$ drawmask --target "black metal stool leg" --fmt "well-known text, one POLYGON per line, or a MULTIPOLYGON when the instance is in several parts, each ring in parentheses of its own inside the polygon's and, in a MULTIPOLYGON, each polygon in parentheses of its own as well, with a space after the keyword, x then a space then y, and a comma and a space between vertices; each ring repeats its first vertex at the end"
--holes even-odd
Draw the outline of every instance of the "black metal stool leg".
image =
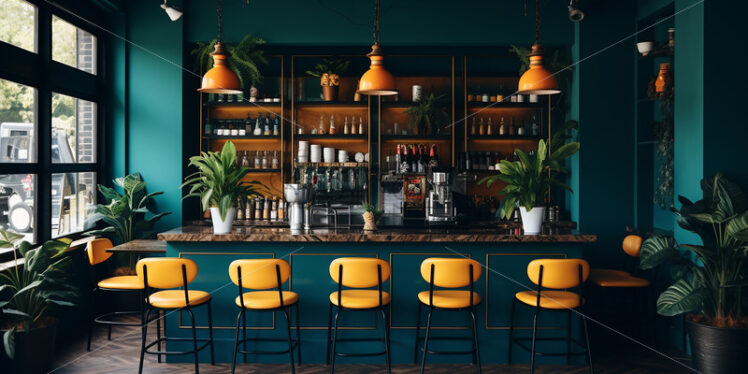
POLYGON ((87 347, 87 351, 90 351, 91 346, 92 334, 94 328, 95 322, 94 323, 95 315, 95 296, 98 286, 92 290, 91 295, 90 301, 89 320, 88 336, 87 347))
MULTIPOLYGON (((247 345, 246 324, 246 312, 245 310, 242 314, 242 324, 243 344, 243 350, 247 352, 247 345)), ((247 361, 247 355, 245 352, 243 355, 243 360, 246 365, 247 361)))
MULTIPOLYGON (((211 365, 215 365, 214 346, 214 342, 212 324, 212 309, 210 301, 209 300, 207 304, 208 310, 208 327, 209 331, 210 347, 211 361, 211 365)), ((166 322, 164 319, 164 324, 165 326, 166 322)))
POLYGON ((424 372, 426 362, 426 358, 428 351, 428 341, 431 325, 432 316, 434 308, 431 305, 430 307, 427 319, 427 323, 424 341, 422 359, 420 373, 423 374, 424 372))
POLYGON ((566 342, 567 348, 566 346, 567 352, 566 358, 567 360, 567 365, 571 365, 571 350, 572 328, 571 309, 567 309, 567 331, 566 342))
POLYGON ((231 370, 231 374, 235 373, 237 353, 239 345, 239 334, 242 314, 244 313, 244 310, 241 310, 237 315, 234 347, 231 370))
MULTIPOLYGON (((161 351, 161 316, 162 314, 160 310, 158 311, 157 312, 156 324, 157 340, 157 348, 159 352, 161 351)), ((157 356, 157 362, 161 364, 161 354, 159 353, 157 356)))
POLYGON ((474 354, 477 360, 478 374, 482 373, 482 366, 481 362, 480 353, 479 342, 477 332, 477 319, 475 313, 475 308, 471 309, 470 313, 472 320, 472 325, 474 345, 474 354))
POLYGON ((300 328, 300 319, 299 304, 298 301, 295 305, 296 313, 296 329, 297 351, 297 361, 300 366, 302 363, 301 349, 300 328))
POLYGON ((283 313, 287 322, 287 336, 288 340, 289 354, 291 369, 291 373, 293 374, 295 373, 294 356, 293 347, 293 343, 291 331, 291 317, 288 308, 284 308, 283 313))
POLYGON ((382 307, 381 311, 383 322, 384 337, 385 345, 385 354, 387 369, 387 373, 390 374, 391 372, 390 348, 390 343, 388 329, 388 321, 385 309, 382 307))
POLYGON ((421 307, 422 303, 418 300, 417 315, 416 328, 415 333, 414 356, 413 364, 418 364, 419 341, 420 335, 420 329, 421 311, 421 307))
POLYGON ((539 309, 537 307, 533 318, 533 330, 532 334, 531 355, 530 370, 530 374, 534 373, 536 347, 537 322, 539 309))
POLYGON ((583 318, 582 319, 585 338, 585 340, 587 351, 587 357, 588 363, 590 370, 590 374, 594 374, 592 356, 590 348, 590 343, 587 323, 587 319, 583 315, 579 317, 583 318))
POLYGON ((511 304, 510 319, 509 335, 508 354, 507 363, 511 365, 512 363, 513 344, 514 344, 513 340, 514 324, 514 317, 516 302, 516 297, 514 297, 511 304))
POLYGON ((194 313, 192 312, 190 308, 185 309, 189 312, 192 324, 193 347, 194 351, 194 357, 195 373, 198 374, 199 372, 199 355, 197 343, 196 324, 194 313))
POLYGON ((331 365, 330 374, 334 374, 335 361, 336 357, 336 343, 338 330, 338 326, 339 316, 342 310, 338 306, 338 310, 335 314, 335 318, 333 334, 332 345, 331 365))
POLYGON ((141 352, 140 350, 139 369, 137 373, 142 374, 146 342, 147 332, 147 322, 149 318, 150 314, 150 308, 146 308, 146 310, 144 313, 144 317, 142 325, 141 352))
POLYGON ((330 365, 331 343, 332 342, 331 337, 331 332, 333 321, 332 316, 333 304, 329 303, 328 323, 327 336, 327 346, 326 365, 330 365))

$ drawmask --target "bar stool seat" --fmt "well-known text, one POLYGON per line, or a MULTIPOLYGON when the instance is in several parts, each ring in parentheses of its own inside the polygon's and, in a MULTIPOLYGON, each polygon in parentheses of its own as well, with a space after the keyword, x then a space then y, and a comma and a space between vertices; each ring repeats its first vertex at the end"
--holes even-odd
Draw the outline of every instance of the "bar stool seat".
POLYGON ((143 282, 136 276, 116 276, 101 280, 97 284, 98 287, 104 289, 110 289, 133 290, 143 290, 144 288, 143 282))
MULTIPOLYGON (((540 294, 540 307, 547 309, 568 309, 575 308, 581 305, 579 294, 567 291, 544 291, 540 294)), ((515 294, 518 300, 530 306, 537 307, 538 296, 536 291, 522 291, 515 294)))
MULTIPOLYGON (((150 305, 157 308, 167 309, 180 308, 187 306, 187 302, 184 290, 163 290, 165 291, 160 291, 150 294, 150 305)), ((211 297, 208 292, 195 290, 189 290, 187 294, 190 306, 195 306, 203 304, 206 302, 210 301, 211 297)))
MULTIPOLYGON (((381 306, 380 305, 380 292, 377 290, 342 290, 340 293, 340 300, 342 305, 338 305, 338 293, 337 291, 330 294, 329 298, 331 303, 336 306, 351 309, 369 309, 381 306)), ((381 299, 382 305, 386 305, 390 303, 391 297, 389 293, 385 292, 381 292, 381 299)))
POLYGON ((650 284, 649 280, 639 277, 633 276, 628 272, 620 270, 608 269, 590 269, 589 283, 590 282, 600 287, 631 288, 639 288, 648 287, 650 284))
MULTIPOLYGON (((433 306, 439 308, 456 309, 460 309, 478 305, 481 301, 480 295, 476 292, 472 292, 473 296, 471 305, 470 291, 464 290, 435 290, 433 293, 433 306)), ((429 302, 430 296, 429 291, 423 291, 418 294, 418 299, 425 305, 432 306, 429 302)))
POLYGON ((299 298, 298 294, 292 291, 282 291, 283 304, 277 289, 272 291, 254 291, 243 293, 241 297, 237 296, 235 302, 237 306, 249 309, 272 309, 279 308, 282 306, 290 306, 298 302, 299 298))

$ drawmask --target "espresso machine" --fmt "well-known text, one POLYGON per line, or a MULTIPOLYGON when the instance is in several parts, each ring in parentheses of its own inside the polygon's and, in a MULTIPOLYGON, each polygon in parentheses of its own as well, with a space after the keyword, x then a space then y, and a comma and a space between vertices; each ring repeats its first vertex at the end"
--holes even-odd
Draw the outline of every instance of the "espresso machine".
POLYGON ((292 233, 298 233, 304 228, 304 204, 311 201, 313 197, 313 190, 310 184, 284 184, 284 196, 289 205, 289 224, 292 233))
POLYGON ((450 174, 447 170, 434 168, 431 172, 429 183, 430 190, 426 202, 426 220, 429 225, 438 224, 453 224, 457 222, 453 202, 453 195, 450 180, 450 174))

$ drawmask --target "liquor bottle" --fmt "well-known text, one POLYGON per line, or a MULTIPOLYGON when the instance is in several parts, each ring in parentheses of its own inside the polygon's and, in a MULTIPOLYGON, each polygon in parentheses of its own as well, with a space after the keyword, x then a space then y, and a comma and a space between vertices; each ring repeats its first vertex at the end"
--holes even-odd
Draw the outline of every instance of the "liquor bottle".
POLYGON ((363 135, 365 134, 364 129, 363 120, 362 122, 362 118, 360 115, 359 120, 358 135, 363 135))
POLYGON ((323 116, 320 116, 320 120, 317 132, 317 134, 322 135, 326 134, 326 129, 325 131, 323 116))
POLYGON ((252 121, 251 116, 252 115, 248 114, 245 121, 245 127, 246 135, 252 135, 253 131, 252 126, 252 121))
POLYGON ((276 222, 278 219, 278 202, 277 197, 274 196, 271 203, 270 220, 271 221, 276 222))
POLYGON ((499 135, 502 136, 506 135, 507 131, 505 122, 504 117, 501 117, 499 128, 499 135))
POLYGON ((400 167, 399 172, 402 173, 407 173, 409 172, 411 168, 410 160, 408 152, 408 149, 406 145, 402 145, 402 155, 400 167))
POLYGON ((350 133, 350 129, 348 120, 348 116, 345 116, 343 132, 344 135, 348 135, 350 133))
POLYGON ((277 151, 273 151, 273 155, 271 163, 271 168, 274 169, 279 169, 279 162, 278 153, 277 151))
POLYGON ((247 151, 244 151, 242 157, 241 162, 241 166, 244 167, 249 167, 249 161, 247 155, 247 151))
POLYGON ((263 202, 262 218, 264 221, 268 221, 270 217, 270 211, 271 207, 270 205, 270 201, 268 197, 265 197, 264 204, 263 202))
POLYGON ((476 135, 476 118, 474 117, 473 116, 471 128, 471 132, 470 135, 476 135))
POLYGON ((485 135, 485 128, 484 119, 485 118, 481 117, 480 122, 479 131, 479 135, 485 135))
POLYGON ((418 161, 418 173, 425 173, 426 165, 427 165, 427 161, 425 158, 425 150, 422 145, 418 145, 418 152, 419 156, 418 161))
POLYGON ((399 143, 396 147, 395 164, 395 169, 396 174, 402 173, 401 172, 401 165, 402 159, 401 150, 401 146, 399 143))
POLYGON ((264 126, 263 135, 268 136, 272 134, 271 129, 270 118, 270 114, 267 114, 265 118, 264 126))
POLYGON ((515 134, 515 121, 513 116, 511 119, 511 121, 509 127, 509 133, 508 133, 510 136, 515 134))
POLYGON ((432 144, 430 148, 428 166, 430 168, 438 167, 439 166, 438 157, 436 153, 436 144, 432 144))
POLYGON ((255 126, 253 131, 253 135, 258 136, 262 135, 262 122, 261 124, 262 113, 259 113, 257 117, 255 122, 255 126))
POLYGON ((277 217, 278 221, 282 221, 281 222, 285 221, 285 203, 283 199, 281 198, 278 203, 277 217))
POLYGON ((492 117, 489 117, 486 131, 486 135, 492 135, 492 117))
POLYGON ((524 136, 522 135, 526 135, 526 131, 525 126, 526 126, 524 118, 522 118, 522 121, 517 129, 517 135, 524 136))
POLYGON ((271 135, 278 136, 280 135, 279 130, 280 132, 280 121, 279 114, 276 113, 275 115, 273 127, 273 134, 271 135))
POLYGON ((268 157, 267 151, 265 151, 263 152, 262 161, 262 169, 267 169, 268 167, 269 162, 268 157))
POLYGON ((411 157, 411 166, 410 170, 414 173, 418 173, 418 160, 417 147, 411 145, 411 153, 410 151, 411 157))
POLYGON ((331 135, 335 135, 336 133, 336 126, 334 118, 334 115, 331 115, 330 117, 329 130, 329 134, 331 135))
POLYGON ((255 153, 254 164, 254 168, 256 169, 260 169, 261 167, 261 157, 259 151, 256 151, 255 153))
POLYGON ((257 198, 255 199, 254 218, 256 220, 260 220, 262 219, 263 205, 263 199, 261 198, 257 198))
POLYGON ((532 120, 532 126, 531 130, 532 132, 532 136, 539 136, 540 134, 540 129, 537 123, 535 115, 533 115, 532 120))

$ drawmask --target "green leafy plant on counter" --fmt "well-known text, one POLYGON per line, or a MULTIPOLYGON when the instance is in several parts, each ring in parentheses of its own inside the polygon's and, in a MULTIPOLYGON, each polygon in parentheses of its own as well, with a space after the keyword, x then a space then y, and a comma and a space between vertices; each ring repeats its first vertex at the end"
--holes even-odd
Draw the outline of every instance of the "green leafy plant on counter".
POLYGON ((424 97, 414 105, 407 108, 405 112, 409 117, 409 128, 414 129, 424 130, 429 134, 434 134, 439 132, 442 128, 448 124, 449 120, 449 116, 447 110, 440 102, 445 99, 445 95, 436 96, 433 92, 424 97))
POLYGON ((259 189, 268 187, 258 181, 243 181, 244 178, 251 169, 242 167, 237 162, 237 152, 233 142, 227 141, 220 152, 202 152, 200 156, 194 156, 189 158, 189 166, 196 167, 198 171, 186 177, 180 188, 189 187, 189 192, 183 198, 199 197, 204 211, 217 206, 222 220, 226 220, 227 211, 238 202, 245 203, 247 198, 251 196, 260 196, 259 189))
POLYGON ((146 183, 139 172, 127 176, 114 179, 114 185, 122 191, 99 184, 98 190, 107 202, 106 204, 97 204, 93 209, 93 214, 89 214, 85 221, 84 226, 88 231, 83 234, 94 236, 112 236, 121 243, 129 242, 134 239, 147 237, 154 226, 162 217, 171 214, 171 212, 154 213, 149 209, 154 197, 163 194, 163 192, 146 193, 146 183), (110 225, 104 229, 90 230, 100 222, 110 225))
MULTIPOLYGON (((256 85, 261 82, 263 77, 259 68, 260 65, 267 65, 268 63, 261 46, 266 43, 263 39, 247 34, 238 44, 234 45, 223 43, 229 55, 229 67, 237 76, 241 83, 242 87, 256 85)), ((196 58, 195 69, 197 73, 203 73, 212 68, 214 62, 211 53, 214 51, 217 38, 208 43, 204 42, 197 42, 197 47, 190 52, 196 58)))
POLYGON ((531 155, 517 148, 514 152, 518 159, 517 161, 501 160, 499 166, 499 174, 486 177, 480 180, 478 184, 484 184, 488 187, 500 180, 507 184, 500 193, 504 198, 500 213, 501 217, 505 219, 510 219, 517 203, 528 210, 543 203, 551 185, 556 185, 572 191, 570 187, 558 179, 558 175, 568 173, 563 164, 564 160, 577 152, 581 146, 579 142, 567 142, 570 136, 567 131, 578 128, 577 121, 569 121, 552 136, 550 143, 550 152, 545 140, 540 139, 537 150, 531 155))
POLYGON ((320 78, 320 82, 321 86, 338 86, 340 82, 339 81, 340 76, 344 74, 348 71, 350 64, 350 60, 345 60, 338 57, 332 57, 330 58, 323 58, 321 62, 315 65, 313 69, 305 71, 307 74, 314 77, 320 78))
POLYGON ((3 343, 6 355, 11 358, 15 356, 15 334, 53 325, 57 322, 53 317, 55 307, 62 306, 68 307, 73 306, 79 292, 69 281, 68 270, 72 261, 65 251, 71 243, 70 239, 51 240, 34 249, 30 243, 22 240, 23 236, 0 229, 0 248, 15 248, 14 255, 23 257, 23 266, 15 266, 0 272, 0 328, 6 329, 3 335, 3 343))
POLYGON ((680 211, 673 210, 677 215, 678 226, 699 235, 703 244, 679 244, 671 237, 652 236, 643 243, 639 268, 650 269, 662 265, 672 265, 676 270, 674 283, 661 293, 657 301, 657 312, 662 315, 671 316, 692 312, 701 314, 700 318, 708 324, 719 327, 748 328, 748 319, 742 314, 742 305, 745 301, 740 289, 748 284, 745 277, 744 267, 748 253, 748 200, 739 186, 720 174, 701 180, 702 200, 692 202, 682 196, 677 197, 682 204, 680 211))

